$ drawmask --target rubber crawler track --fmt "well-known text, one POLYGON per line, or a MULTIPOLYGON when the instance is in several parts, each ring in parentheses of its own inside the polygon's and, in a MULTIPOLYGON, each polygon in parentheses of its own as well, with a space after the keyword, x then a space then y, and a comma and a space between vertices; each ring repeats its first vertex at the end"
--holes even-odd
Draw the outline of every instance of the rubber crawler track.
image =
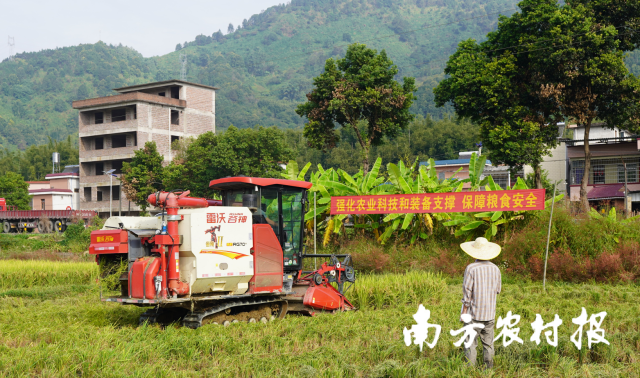
POLYGON ((194 329, 198 328, 202 326, 202 320, 206 317, 234 307, 245 306, 255 306, 265 304, 281 302, 283 304, 281 312, 277 318, 282 318, 286 314, 287 306, 287 302, 280 298, 246 298, 248 299, 226 302, 221 304, 207 309, 203 311, 197 311, 188 313, 184 318, 182 322, 183 326, 194 329))

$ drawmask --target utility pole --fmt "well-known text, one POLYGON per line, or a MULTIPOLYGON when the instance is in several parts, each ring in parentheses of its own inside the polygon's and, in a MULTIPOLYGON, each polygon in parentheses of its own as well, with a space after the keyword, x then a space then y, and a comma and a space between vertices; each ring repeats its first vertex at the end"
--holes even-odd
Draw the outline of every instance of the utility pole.
POLYGON ((115 172, 115 169, 111 169, 107 171, 104 171, 104 174, 109 176, 110 178, 110 218, 112 215, 112 186, 113 172, 115 172))
POLYGON ((621 158, 624 170, 624 210, 625 218, 627 218, 628 214, 628 193, 627 182, 628 184, 627 175, 627 168, 626 163, 623 158, 621 158))

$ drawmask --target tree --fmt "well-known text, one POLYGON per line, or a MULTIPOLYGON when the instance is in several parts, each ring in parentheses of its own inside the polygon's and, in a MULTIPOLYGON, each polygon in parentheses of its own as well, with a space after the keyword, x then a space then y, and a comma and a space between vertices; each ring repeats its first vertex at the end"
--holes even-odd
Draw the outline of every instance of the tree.
POLYGON ((86 84, 84 83, 80 85, 77 90, 77 94, 76 99, 80 100, 89 98, 90 94, 89 90, 86 84))
POLYGON ((121 180, 123 192, 128 200, 135 203, 145 212, 149 204, 146 198, 153 193, 163 189, 162 184, 164 177, 163 156, 158 153, 155 142, 146 142, 143 148, 135 151, 131 163, 124 162, 122 170, 121 180))
POLYGON ((556 146, 558 134, 556 122, 562 120, 560 112, 538 96, 539 87, 536 81, 539 69, 526 51, 531 48, 531 44, 522 44, 521 40, 535 36, 536 30, 521 20, 524 18, 535 19, 529 15, 537 9, 547 13, 552 6, 550 0, 544 4, 539 3, 537 8, 520 4, 523 9, 522 14, 515 14, 510 18, 502 17, 496 31, 489 33, 487 41, 478 45, 474 40, 462 41, 457 50, 449 59, 445 71, 449 76, 434 89, 436 104, 441 107, 451 101, 458 115, 469 118, 481 125, 481 135, 483 144, 492 162, 506 164, 516 171, 527 165, 534 167, 536 188, 541 188, 541 170, 540 165, 544 156, 549 154, 550 149, 556 146))
POLYGON ((175 48, 175 51, 178 51, 182 49, 182 45, 179 43, 178 43, 175 48))
POLYGON ((640 132, 640 119, 638 115, 638 103, 640 99, 640 81, 628 71, 624 61, 625 55, 624 51, 637 48, 640 43, 640 37, 636 30, 623 27, 630 20, 638 21, 640 9, 635 1, 635 10, 630 8, 626 14, 606 13, 597 13, 596 10, 603 11, 602 5, 614 5, 621 6, 630 2, 607 0, 596 0, 583 4, 578 2, 565 6, 559 6, 552 12, 538 15, 536 25, 542 21, 549 26, 538 31, 539 37, 547 40, 554 39, 556 46, 550 51, 533 51, 532 56, 540 70, 540 78, 536 81, 540 84, 539 96, 555 106, 565 117, 575 120, 585 127, 584 140, 584 153, 585 157, 584 170, 580 188, 580 199, 585 212, 589 210, 587 195, 587 187, 590 174, 591 153, 589 147, 589 134, 592 121, 597 118, 605 121, 605 125, 610 128, 617 127, 636 133, 640 132))
POLYGON ((214 179, 230 176, 243 175, 257 177, 279 177, 283 170, 280 164, 290 160, 293 156, 293 152, 287 145, 283 132, 274 127, 267 128, 261 127, 250 129, 239 129, 231 125, 228 130, 220 134, 209 132, 199 135, 195 140, 191 141, 166 169, 165 182, 166 189, 188 189, 195 196, 212 198, 214 193, 209 187, 209 182, 214 179))
MULTIPOLYGON (((481 134, 492 161, 517 167, 526 164, 534 166, 536 187, 542 186, 540 163, 542 159, 557 142, 556 122, 571 118, 586 126, 585 141, 592 120, 596 117, 608 120, 608 125, 632 129, 638 118, 631 115, 637 106, 637 81, 626 69, 616 28, 594 17, 594 11, 580 4, 559 5, 555 0, 527 0, 518 4, 523 11, 510 17, 501 17, 497 31, 489 33, 487 41, 478 45, 472 40, 462 42, 448 63, 445 72, 450 75, 434 91, 439 107, 451 100, 458 114, 470 117, 482 125, 481 134)), ((587 173, 583 178, 581 196, 584 206, 588 207, 586 196, 587 173)), ((585 172, 588 172, 590 157, 588 142, 585 142, 585 172)))
POLYGON ((224 40, 224 36, 220 29, 218 31, 212 34, 212 39, 215 41, 220 42, 224 40))
POLYGON ((227 33, 233 33, 234 31, 234 27, 232 23, 231 22, 228 26, 227 33))
POLYGON ((334 148, 339 140, 335 125, 352 128, 355 132, 362 150, 362 158, 364 173, 369 171, 369 148, 382 144, 384 136, 395 137, 414 117, 409 111, 414 98, 415 78, 405 77, 402 86, 393 78, 399 71, 383 50, 378 54, 376 50, 370 49, 363 44, 351 44, 348 49, 344 58, 335 61, 331 58, 326 61, 323 73, 314 79, 314 88, 307 96, 308 102, 298 105, 296 111, 298 115, 307 117, 308 121, 304 128, 304 135, 308 140, 310 146, 325 151, 334 148))
POLYGON ((31 197, 28 191, 28 185, 20 174, 13 172, 7 172, 6 174, 0 177, 0 196, 6 199, 6 205, 17 206, 17 210, 30 210, 31 197))

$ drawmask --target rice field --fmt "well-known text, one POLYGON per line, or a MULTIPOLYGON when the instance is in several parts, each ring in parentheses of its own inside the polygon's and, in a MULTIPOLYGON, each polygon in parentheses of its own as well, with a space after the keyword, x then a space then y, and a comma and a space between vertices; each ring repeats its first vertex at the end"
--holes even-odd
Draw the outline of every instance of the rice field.
POLYGON ((0 377, 236 377, 610 377, 640 377, 640 288, 636 285, 609 285, 553 283, 547 286, 547 294, 543 293, 539 282, 518 281, 505 277, 498 305, 498 316, 511 311, 522 316, 519 325, 523 344, 514 343, 506 348, 496 341, 495 368, 488 371, 467 367, 463 361, 462 349, 452 346, 456 339, 448 331, 462 327, 458 320, 461 295, 461 282, 427 272, 360 276, 347 295, 360 310, 338 314, 313 317, 292 316, 266 324, 237 323, 229 327, 208 325, 196 330, 179 327, 138 326, 138 317, 146 308, 101 303, 95 279, 97 272, 95 264, 81 263, 22 262, 6 260, 0 263, 0 377), (430 323, 442 325, 442 333, 435 349, 404 346, 402 330, 415 323, 412 317, 421 303, 431 311, 430 323), (585 307, 589 314, 607 310, 607 315, 602 325, 610 345, 598 344, 589 350, 583 335, 583 349, 579 352, 569 338, 577 327, 570 320, 580 315, 581 307, 585 307), (545 341, 539 346, 529 341, 532 331, 530 325, 538 312, 548 323, 556 313, 563 319, 557 348, 550 347, 545 341))

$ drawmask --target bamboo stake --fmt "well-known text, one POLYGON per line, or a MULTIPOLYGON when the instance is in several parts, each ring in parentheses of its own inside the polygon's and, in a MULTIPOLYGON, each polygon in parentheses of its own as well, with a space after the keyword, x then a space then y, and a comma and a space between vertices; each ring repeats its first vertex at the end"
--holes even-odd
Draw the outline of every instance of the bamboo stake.
POLYGON ((552 200, 552 205, 550 214, 550 218, 549 222, 547 239, 545 257, 544 269, 543 278, 543 291, 547 292, 546 291, 546 274, 547 268, 548 254, 550 238, 550 234, 552 222, 553 213, 555 201, 557 182, 554 183, 554 188, 552 200))

